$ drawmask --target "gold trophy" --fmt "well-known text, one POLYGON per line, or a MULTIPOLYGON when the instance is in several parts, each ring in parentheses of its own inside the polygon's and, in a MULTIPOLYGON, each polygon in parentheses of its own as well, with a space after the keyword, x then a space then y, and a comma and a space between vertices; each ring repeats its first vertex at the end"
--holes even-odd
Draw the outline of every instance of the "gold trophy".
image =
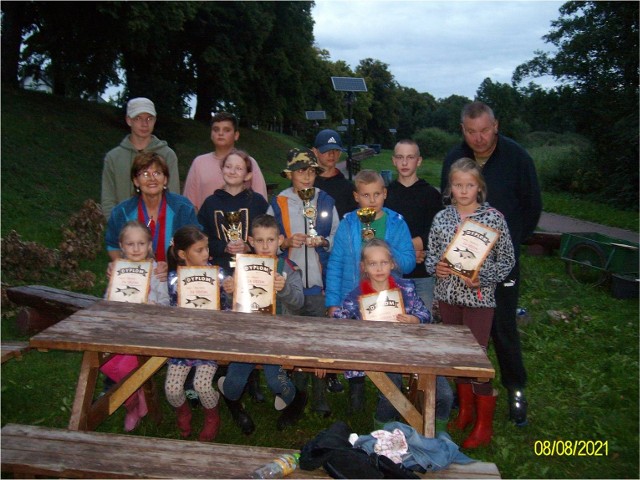
POLYGON ((375 230, 369 225, 375 220, 376 214, 375 209, 368 207, 357 209, 357 215, 359 219, 362 223, 362 236, 363 240, 367 241, 373 239, 375 236, 375 230))
POLYGON ((317 212, 316 208, 310 203, 313 198, 315 194, 315 188, 311 187, 313 188, 309 188, 298 190, 298 196, 302 199, 303 203, 303 215, 307 220, 309 228, 308 232, 310 237, 316 237, 318 234, 315 228, 314 222, 316 218, 317 212))
MULTIPOLYGON (((236 243, 242 240, 241 221, 241 215, 239 211, 229 211, 224 213, 225 219, 230 227, 225 231, 230 242, 236 243)), ((235 255, 232 255, 232 258, 229 263, 231 268, 235 268, 235 255)))

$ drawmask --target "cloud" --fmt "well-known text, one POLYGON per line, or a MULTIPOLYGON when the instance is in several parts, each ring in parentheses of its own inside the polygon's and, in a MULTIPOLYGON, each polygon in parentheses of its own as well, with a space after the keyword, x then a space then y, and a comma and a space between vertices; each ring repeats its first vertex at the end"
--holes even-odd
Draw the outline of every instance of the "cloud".
POLYGON ((433 94, 437 99, 456 94, 473 98, 481 82, 489 76, 494 82, 510 83, 513 72, 518 65, 533 58, 535 50, 553 51, 553 46, 544 42, 541 37, 551 30, 551 21, 559 17, 559 8, 564 2, 548 1, 339 1, 317 0, 312 12, 315 23, 314 34, 318 46, 329 51, 332 61, 343 60, 354 69, 362 59, 373 58, 389 65, 389 70, 400 85, 433 94))

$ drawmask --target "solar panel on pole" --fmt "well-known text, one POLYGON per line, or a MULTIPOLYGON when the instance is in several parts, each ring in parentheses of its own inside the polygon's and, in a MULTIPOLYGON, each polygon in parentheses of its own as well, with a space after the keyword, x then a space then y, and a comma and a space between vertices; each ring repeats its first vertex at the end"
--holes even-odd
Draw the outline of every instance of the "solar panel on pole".
POLYGON ((364 78, 352 77, 331 77, 333 87, 335 91, 356 92, 367 92, 366 84, 364 78))
POLYGON ((307 120, 324 120, 326 119, 326 115, 325 111, 305 111, 305 116, 307 120))

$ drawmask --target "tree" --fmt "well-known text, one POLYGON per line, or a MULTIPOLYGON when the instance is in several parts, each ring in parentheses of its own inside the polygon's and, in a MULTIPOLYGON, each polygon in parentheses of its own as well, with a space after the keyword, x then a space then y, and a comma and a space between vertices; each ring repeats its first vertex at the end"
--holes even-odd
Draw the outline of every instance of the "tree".
POLYGON ((25 40, 25 47, 22 55, 24 62, 22 76, 32 76, 39 79, 46 79, 51 85, 54 94, 84 98, 101 94, 108 84, 118 82, 115 68, 118 51, 117 45, 118 27, 112 16, 105 12, 104 5, 99 2, 33 2, 30 7, 32 11, 31 24, 27 30, 31 33, 25 40))
POLYGON ((398 87, 398 101, 399 107, 398 112, 397 139, 413 137, 414 133, 424 128, 428 125, 429 116, 436 110, 436 100, 430 93, 418 93, 414 88, 398 87))
POLYGON ((450 133, 460 133, 460 117, 463 107, 472 101, 467 97, 456 95, 452 95, 444 99, 439 99, 437 102, 436 108, 430 116, 428 126, 432 127, 436 127, 450 133))
POLYGON ((371 94, 372 98, 370 109, 371 117, 363 127, 363 143, 372 140, 388 146, 392 143, 393 138, 388 129, 398 125, 398 112, 399 108, 398 97, 398 85, 393 76, 389 71, 388 64, 369 58, 361 60, 356 70, 356 74, 365 78, 368 90, 371 94))
POLYGON ((593 141, 597 158, 609 160, 598 162, 603 177, 608 178, 607 187, 603 194, 606 198, 638 208, 638 140, 639 2, 588 1, 565 3, 560 9, 561 18, 552 22, 552 31, 543 38, 558 49, 555 55, 539 51, 531 61, 517 67, 513 76, 513 83, 518 84, 527 76, 538 76, 549 74, 570 84, 575 93, 575 108, 573 114, 578 132, 586 135, 593 141))
POLYGON ((500 123, 499 124, 500 130, 506 135, 520 141, 530 129, 521 116, 522 106, 522 96, 515 87, 505 83, 494 82, 489 78, 485 78, 478 89, 476 95, 476 100, 482 101, 491 107, 500 123))

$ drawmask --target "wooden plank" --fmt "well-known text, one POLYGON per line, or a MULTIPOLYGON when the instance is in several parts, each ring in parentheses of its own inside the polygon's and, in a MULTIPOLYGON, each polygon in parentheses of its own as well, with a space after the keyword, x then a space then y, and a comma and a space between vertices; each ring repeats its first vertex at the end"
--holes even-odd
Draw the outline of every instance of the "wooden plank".
POLYGON ((417 430, 425 436, 431 438, 435 437, 435 416, 436 394, 436 376, 424 374, 418 376, 418 382, 417 387, 421 394, 417 398, 422 398, 420 410, 424 412, 422 428, 417 430))
POLYGON ((378 372, 366 371, 367 375, 404 418, 406 422, 419 432, 423 432, 423 417, 410 401, 403 395, 384 372, 378 372))
POLYGON ((87 420, 90 407, 93 399, 100 361, 99 354, 95 352, 84 352, 79 378, 76 388, 76 392, 70 418, 69 429, 74 430, 87 430, 87 420))
POLYGON ((1 343, 0 347, 1 351, 1 359, 0 363, 4 363, 10 359, 14 358, 18 359, 22 359, 22 354, 27 352, 29 350, 29 346, 28 342, 17 342, 6 341, 1 343))
POLYGON ((260 316, 235 312, 215 312, 173 308, 168 316, 166 307, 155 305, 139 305, 116 302, 100 301, 90 308, 77 313, 31 338, 31 346, 36 347, 80 351, 89 350, 181 358, 197 358, 223 361, 238 361, 341 370, 367 370, 403 373, 424 373, 477 378, 492 378, 495 374, 492 365, 467 327, 446 325, 421 325, 381 322, 368 322, 364 336, 362 323, 358 321, 284 315, 280 316, 260 316))
MULTIPOLYGON (((257 447, 145 437, 130 435, 75 431, 36 426, 9 424, 2 427, 2 471, 21 475, 75 478, 247 478, 252 471, 284 453, 292 453, 296 450, 265 447, 257 447)), ((452 464, 446 469, 418 476, 424 478, 500 478, 499 471, 493 463, 475 462, 467 465, 452 464)), ((293 478, 330 478, 324 470, 305 471, 300 469, 294 473, 293 478)))

